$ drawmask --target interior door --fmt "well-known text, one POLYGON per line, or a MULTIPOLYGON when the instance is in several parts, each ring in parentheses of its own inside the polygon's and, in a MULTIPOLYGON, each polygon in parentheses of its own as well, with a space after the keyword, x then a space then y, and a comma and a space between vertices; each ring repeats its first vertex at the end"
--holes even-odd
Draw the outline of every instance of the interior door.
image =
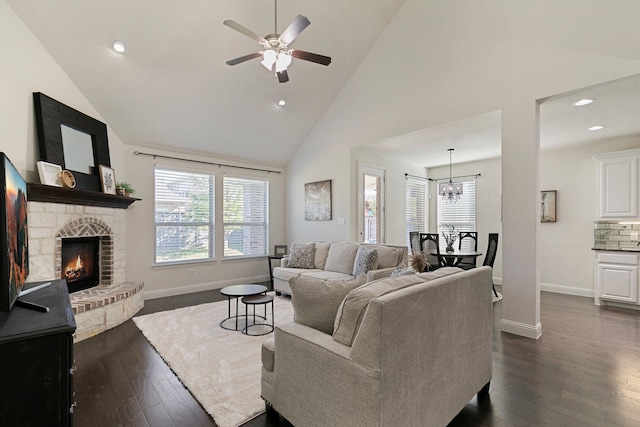
POLYGON ((358 215, 359 237, 360 242, 376 244, 385 243, 385 178, 386 172, 384 168, 359 163, 358 168, 358 215))

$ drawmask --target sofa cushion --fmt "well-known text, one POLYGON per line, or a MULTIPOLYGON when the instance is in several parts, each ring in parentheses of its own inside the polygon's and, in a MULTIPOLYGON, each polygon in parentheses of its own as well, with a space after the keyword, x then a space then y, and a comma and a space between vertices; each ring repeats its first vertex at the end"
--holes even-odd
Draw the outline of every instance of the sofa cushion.
POLYGON ((317 269, 325 269, 326 262, 331 244, 330 242, 316 242, 315 251, 314 267, 317 269))
POLYGON ((290 268, 303 268, 314 269, 314 259, 315 243, 310 243, 308 244, 293 244, 290 246, 290 250, 288 266, 290 268))
POLYGON ((301 272, 299 276, 304 277, 310 277, 323 280, 351 280, 355 277, 351 275, 343 273, 330 271, 326 270, 319 270, 313 269, 315 270, 305 270, 301 272))
POLYGON ((386 278, 367 283, 349 292, 340 305, 337 311, 334 324, 333 337, 334 340, 348 346, 352 344, 368 304, 371 299, 405 287, 426 281, 416 275, 409 275, 392 278, 386 278))
POLYGON ((399 248, 390 247, 386 246, 377 246, 378 254, 378 268, 383 268, 396 267, 401 263, 402 259, 402 254, 399 248))
POLYGON ((297 277, 303 274, 311 273, 316 272, 323 272, 323 270, 309 269, 292 268, 284 267, 278 267, 273 270, 274 279, 275 278, 282 280, 287 281, 293 277, 297 277))
POLYGON ((354 263, 357 251, 360 245, 350 242, 335 242, 331 244, 325 266, 325 270, 339 272, 351 275, 353 272, 354 263))
POLYGON ((327 281, 315 278, 307 277, 292 278, 289 282, 292 293, 292 303, 294 311, 294 321, 331 335, 333 331, 334 322, 339 305, 348 293, 353 289, 365 283, 366 279, 365 275, 358 276, 358 278, 346 281, 327 281))
POLYGON ((368 271, 376 269, 378 265, 378 252, 376 248, 369 248, 362 246, 360 246, 357 251, 353 267, 353 271, 352 275, 356 277, 361 274, 366 274, 368 271))

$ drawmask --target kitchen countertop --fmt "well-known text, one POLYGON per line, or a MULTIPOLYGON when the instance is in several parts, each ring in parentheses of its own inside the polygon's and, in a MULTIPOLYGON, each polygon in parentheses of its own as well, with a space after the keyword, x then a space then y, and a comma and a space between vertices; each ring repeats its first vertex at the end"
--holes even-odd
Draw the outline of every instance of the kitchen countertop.
POLYGON ((640 246, 636 248, 612 249, 606 248, 591 248, 592 250, 597 251, 617 252, 640 252, 640 246))

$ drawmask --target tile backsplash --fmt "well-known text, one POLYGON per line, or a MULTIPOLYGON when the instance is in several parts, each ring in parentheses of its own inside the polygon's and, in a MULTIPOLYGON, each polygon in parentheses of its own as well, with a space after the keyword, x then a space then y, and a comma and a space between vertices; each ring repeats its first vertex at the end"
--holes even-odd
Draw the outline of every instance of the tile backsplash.
POLYGON ((594 249, 613 250, 635 250, 640 251, 638 236, 634 235, 632 240, 632 234, 640 233, 640 222, 626 222, 594 221, 594 249))

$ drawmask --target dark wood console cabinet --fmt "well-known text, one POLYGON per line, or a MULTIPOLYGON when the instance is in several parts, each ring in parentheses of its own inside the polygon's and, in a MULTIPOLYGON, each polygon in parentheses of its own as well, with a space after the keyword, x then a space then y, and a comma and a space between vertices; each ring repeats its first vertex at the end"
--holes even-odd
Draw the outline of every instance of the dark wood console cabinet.
MULTIPOLYGON (((66 284, 64 280, 53 280, 51 285, 20 298, 26 301, 48 306, 50 311, 46 313, 31 310, 16 306, 9 312, 0 312, 0 426, 72 426, 72 416, 74 403, 73 392, 73 373, 75 369, 73 359, 73 336, 76 326, 70 303, 66 284)), ((35 286, 41 283, 26 284, 25 289, 35 286)))

